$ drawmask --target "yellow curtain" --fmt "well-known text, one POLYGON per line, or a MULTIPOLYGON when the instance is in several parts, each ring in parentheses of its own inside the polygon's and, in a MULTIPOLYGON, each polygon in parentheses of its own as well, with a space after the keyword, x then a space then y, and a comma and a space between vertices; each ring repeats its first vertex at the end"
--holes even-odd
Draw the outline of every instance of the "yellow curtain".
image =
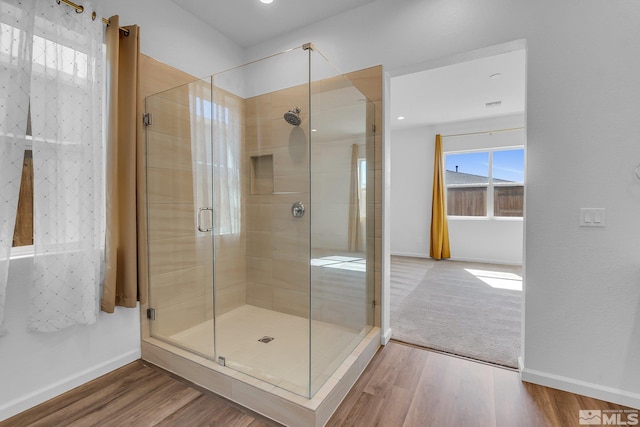
POLYGON ((357 252, 361 250, 360 223, 360 199, 359 195, 360 189, 358 175, 358 158, 359 148, 357 144, 352 144, 351 168, 349 214, 348 233, 349 237, 348 241, 349 245, 349 251, 353 252, 357 252))
POLYGON ((101 310, 112 314, 116 306, 135 307, 138 300, 145 303, 146 293, 138 284, 138 254, 137 199, 138 173, 137 169, 139 146, 143 142, 137 139, 136 117, 138 78, 139 28, 135 26, 128 26, 129 34, 119 31, 119 16, 112 16, 106 30, 107 60, 107 101, 106 140, 107 144, 106 163, 106 225, 105 248, 105 275, 101 306, 101 310))
POLYGON ((446 212, 446 206, 443 169, 442 136, 438 134, 435 139, 434 174, 433 183, 432 206, 432 212, 430 250, 430 257, 438 260, 448 258, 450 258, 450 252, 448 228, 446 212))

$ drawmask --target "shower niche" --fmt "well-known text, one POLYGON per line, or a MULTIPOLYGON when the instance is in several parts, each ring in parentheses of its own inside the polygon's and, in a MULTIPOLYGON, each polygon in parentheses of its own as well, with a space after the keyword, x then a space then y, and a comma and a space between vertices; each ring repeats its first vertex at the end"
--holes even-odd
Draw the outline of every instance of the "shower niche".
POLYGON ((155 117, 152 125, 146 128, 149 307, 155 310, 155 320, 149 320, 150 337, 143 339, 143 358, 287 425, 323 425, 379 346, 379 302, 374 301, 380 276, 375 247, 379 234, 379 193, 376 189, 376 107, 348 77, 337 71, 312 45, 308 44, 146 98, 145 109, 155 117))
POLYGON ((273 155, 250 156, 251 166, 251 195, 264 194, 271 194, 274 192, 273 175, 273 155))

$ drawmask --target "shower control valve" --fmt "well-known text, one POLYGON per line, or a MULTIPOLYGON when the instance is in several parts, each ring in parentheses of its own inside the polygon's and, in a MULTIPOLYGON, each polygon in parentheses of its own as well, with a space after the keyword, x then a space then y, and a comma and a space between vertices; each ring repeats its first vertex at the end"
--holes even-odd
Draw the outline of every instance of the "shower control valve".
POLYGON ((297 202, 292 205, 292 206, 291 210, 293 217, 298 218, 303 217, 305 213, 305 207, 303 203, 301 202, 297 202))

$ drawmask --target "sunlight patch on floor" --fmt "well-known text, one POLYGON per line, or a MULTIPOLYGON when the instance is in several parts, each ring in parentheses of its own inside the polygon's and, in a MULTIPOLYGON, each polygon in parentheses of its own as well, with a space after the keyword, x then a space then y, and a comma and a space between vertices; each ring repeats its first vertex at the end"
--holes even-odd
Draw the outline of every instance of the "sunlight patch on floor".
POLYGON ((522 277, 514 273, 494 271, 471 269, 465 268, 466 271, 493 288, 509 290, 522 291, 522 277))

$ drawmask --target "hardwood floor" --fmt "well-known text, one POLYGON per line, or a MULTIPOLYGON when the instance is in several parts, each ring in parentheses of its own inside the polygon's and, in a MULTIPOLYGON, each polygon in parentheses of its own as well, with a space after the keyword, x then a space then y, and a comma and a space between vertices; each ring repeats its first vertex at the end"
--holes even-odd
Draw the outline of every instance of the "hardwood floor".
POLYGON ((536 385, 520 382, 518 372, 434 352, 392 341, 378 353, 326 426, 470 426, 489 427, 493 426, 562 427, 579 425, 578 410, 620 410, 628 408, 594 399, 536 385))
POLYGON ((0 423, 1 427, 52 426, 205 426, 256 427, 278 426, 280 425, 144 361, 136 361, 0 423))
MULTIPOLYGON (((505 426, 557 427, 578 426, 578 410, 623 410, 628 408, 569 393, 521 382, 517 372, 429 351, 392 341, 376 355, 326 426, 437 427, 460 426, 500 427, 505 426)), ((251 427, 274 426, 278 424, 143 361, 137 361, 0 423, 0 427, 51 426, 235 426, 251 427)))

